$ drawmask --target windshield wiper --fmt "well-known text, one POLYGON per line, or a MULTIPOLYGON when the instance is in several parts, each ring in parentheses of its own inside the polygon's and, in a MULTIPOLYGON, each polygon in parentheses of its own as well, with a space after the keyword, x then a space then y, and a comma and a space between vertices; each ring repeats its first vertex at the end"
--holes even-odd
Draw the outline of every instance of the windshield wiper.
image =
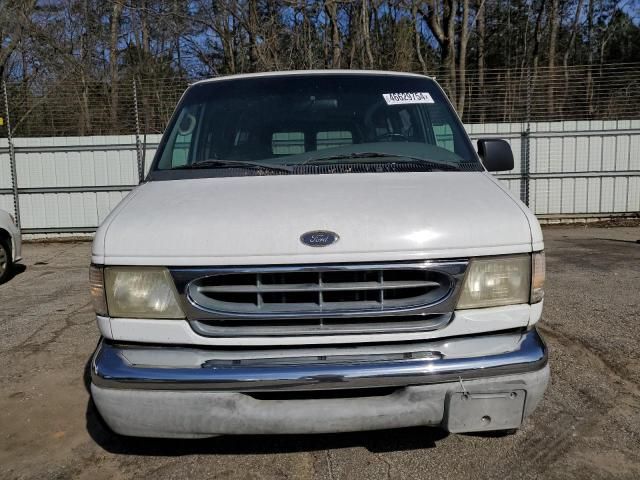
POLYGON ((413 162, 416 162, 431 168, 452 171, 459 171, 460 167, 454 164, 429 160, 422 158, 405 155, 376 152, 354 152, 354 153, 315 158, 309 159, 302 163, 302 165, 313 163, 339 161, 347 161, 355 159, 374 159, 393 158, 407 159, 413 162))
POLYGON ((291 168, 283 165, 278 166, 272 164, 248 161, 215 159, 209 159, 207 160, 201 161, 172 168, 172 170, 185 169, 219 168, 243 168, 256 169, 285 172, 289 173, 293 172, 291 168))

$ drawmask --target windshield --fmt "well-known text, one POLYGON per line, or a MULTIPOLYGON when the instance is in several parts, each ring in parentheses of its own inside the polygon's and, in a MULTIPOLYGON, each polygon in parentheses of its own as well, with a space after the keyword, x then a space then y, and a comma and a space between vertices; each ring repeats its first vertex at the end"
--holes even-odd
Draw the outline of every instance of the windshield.
POLYGON ((296 171, 302 166, 364 162, 389 163, 407 162, 421 169, 442 165, 444 170, 482 170, 480 165, 460 122, 442 92, 433 81, 425 77, 398 75, 352 74, 310 74, 238 78, 196 84, 186 92, 164 136, 155 160, 153 171, 183 171, 197 168, 200 176, 206 170, 237 172, 243 168, 279 174, 296 171))

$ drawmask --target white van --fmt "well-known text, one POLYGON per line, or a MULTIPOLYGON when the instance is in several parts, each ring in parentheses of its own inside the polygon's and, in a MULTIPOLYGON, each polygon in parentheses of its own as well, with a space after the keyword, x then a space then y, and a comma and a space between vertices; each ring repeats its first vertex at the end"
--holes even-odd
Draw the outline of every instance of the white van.
POLYGON ((21 250, 22 242, 21 233, 16 224, 13 216, 4 210, 0 210, 0 284, 4 283, 12 276, 15 263, 21 259, 21 250))
POLYGON ((513 157, 508 143, 498 139, 479 140, 477 154, 456 114, 439 85, 427 76, 392 72, 335 70, 239 75, 198 82, 187 89, 169 123, 145 182, 120 203, 98 230, 93 244, 90 285, 102 337, 92 362, 92 396, 101 415, 113 431, 125 435, 157 437, 203 437, 224 434, 265 434, 339 432, 423 425, 459 432, 517 429, 541 400, 549 379, 546 347, 534 326, 541 316, 545 270, 542 233, 535 216, 488 172, 513 169, 513 157))

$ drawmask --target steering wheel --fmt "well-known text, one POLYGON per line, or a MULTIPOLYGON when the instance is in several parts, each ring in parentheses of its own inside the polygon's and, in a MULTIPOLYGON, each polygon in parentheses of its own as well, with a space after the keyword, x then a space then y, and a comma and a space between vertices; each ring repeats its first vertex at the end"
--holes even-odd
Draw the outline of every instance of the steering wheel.
POLYGON ((399 142, 403 141, 405 142, 409 142, 409 140, 408 136, 400 133, 394 133, 390 132, 385 134, 379 135, 376 136, 376 140, 381 140, 385 139, 394 142, 399 142))

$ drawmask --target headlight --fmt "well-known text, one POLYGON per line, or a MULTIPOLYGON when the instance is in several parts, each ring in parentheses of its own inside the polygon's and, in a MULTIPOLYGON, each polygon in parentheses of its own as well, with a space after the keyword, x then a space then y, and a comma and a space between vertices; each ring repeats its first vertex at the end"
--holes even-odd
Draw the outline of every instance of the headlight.
POLYGON ((471 259, 465 279, 462 292, 457 305, 457 309, 466 309, 499 306, 514 304, 528 303, 530 299, 531 287, 531 269, 532 258, 529 254, 509 256, 471 259))
POLYGON ((102 269, 92 267, 91 274, 91 291, 97 313, 108 314, 114 317, 184 319, 184 314, 178 303, 178 298, 173 281, 167 269, 152 267, 104 267, 104 279, 102 299, 106 304, 100 302, 101 294, 100 287, 97 283, 102 269))

